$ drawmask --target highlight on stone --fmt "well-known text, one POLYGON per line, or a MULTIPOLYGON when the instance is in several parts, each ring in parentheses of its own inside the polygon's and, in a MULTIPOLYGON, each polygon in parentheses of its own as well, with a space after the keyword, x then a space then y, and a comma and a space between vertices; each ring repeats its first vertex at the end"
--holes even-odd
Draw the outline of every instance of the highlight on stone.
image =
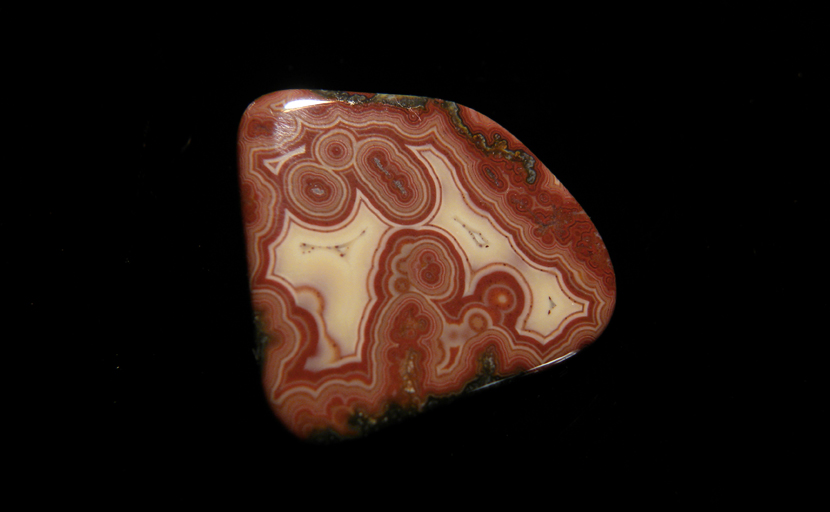
POLYGON ((509 132, 482 114, 451 102, 421 97, 324 91, 286 90, 263 96, 247 107, 239 129, 239 172, 253 308, 256 319, 263 386, 270 406, 286 427, 300 438, 329 439, 360 436, 390 422, 421 411, 429 405, 508 377, 562 361, 596 339, 607 325, 615 305, 615 278, 608 252, 588 215, 550 171, 509 132))

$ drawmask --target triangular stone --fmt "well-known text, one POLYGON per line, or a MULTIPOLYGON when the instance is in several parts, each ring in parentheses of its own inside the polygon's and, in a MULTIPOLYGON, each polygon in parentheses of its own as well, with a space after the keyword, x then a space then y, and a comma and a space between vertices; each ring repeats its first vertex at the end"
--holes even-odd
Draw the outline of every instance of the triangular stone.
POLYGON ((609 322, 615 303, 615 277, 608 254, 591 220, 564 187, 533 154, 501 126, 475 111, 448 101, 418 97, 289 89, 263 96, 248 107, 239 129, 239 168, 253 306, 259 333, 263 383, 271 407, 287 428, 301 438, 351 437, 365 434, 395 418, 419 412, 427 405, 498 380, 560 362, 597 338, 609 322))

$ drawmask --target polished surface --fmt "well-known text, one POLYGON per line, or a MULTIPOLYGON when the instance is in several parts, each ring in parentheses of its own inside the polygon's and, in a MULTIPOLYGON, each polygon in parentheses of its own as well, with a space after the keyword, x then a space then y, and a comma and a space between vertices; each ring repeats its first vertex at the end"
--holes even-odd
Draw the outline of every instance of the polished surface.
POLYGON ((332 438, 358 436, 452 396, 564 360, 598 337, 606 326, 614 309, 616 284, 608 253, 592 222, 569 192, 533 154, 501 126, 475 111, 447 101, 407 96, 291 90, 264 95, 249 106, 239 128, 239 170, 252 296, 265 389, 271 407, 284 424, 300 438, 332 438))

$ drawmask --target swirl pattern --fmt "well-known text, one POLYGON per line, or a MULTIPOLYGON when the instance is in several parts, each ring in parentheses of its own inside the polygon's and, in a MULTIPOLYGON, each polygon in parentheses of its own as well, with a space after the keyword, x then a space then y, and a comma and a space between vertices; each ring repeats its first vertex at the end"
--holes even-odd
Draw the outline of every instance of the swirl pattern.
POLYGON ((263 381, 270 405, 286 426, 299 437, 348 437, 370 432, 392 415, 416 413, 427 404, 486 383, 562 360, 592 341, 606 328, 615 304, 616 284, 608 253, 592 222, 565 188, 529 150, 496 123, 477 112, 449 102, 414 97, 292 90, 269 94, 252 103, 243 117, 239 132, 239 171, 253 304, 260 332, 263 381))

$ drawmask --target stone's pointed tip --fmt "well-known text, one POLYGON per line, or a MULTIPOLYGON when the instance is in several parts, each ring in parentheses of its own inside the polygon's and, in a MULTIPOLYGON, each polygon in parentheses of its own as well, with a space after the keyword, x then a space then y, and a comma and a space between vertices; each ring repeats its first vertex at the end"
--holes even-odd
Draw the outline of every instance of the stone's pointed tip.
POLYGON ((529 149, 493 120, 457 104, 422 97, 350 92, 288 90, 264 95, 248 106, 239 129, 240 180, 253 304, 257 315, 259 353, 269 403, 282 422, 301 438, 339 439, 365 434, 457 395, 524 372, 538 370, 569 358, 604 331, 614 308, 616 285, 610 259, 598 232, 578 203, 529 149))

